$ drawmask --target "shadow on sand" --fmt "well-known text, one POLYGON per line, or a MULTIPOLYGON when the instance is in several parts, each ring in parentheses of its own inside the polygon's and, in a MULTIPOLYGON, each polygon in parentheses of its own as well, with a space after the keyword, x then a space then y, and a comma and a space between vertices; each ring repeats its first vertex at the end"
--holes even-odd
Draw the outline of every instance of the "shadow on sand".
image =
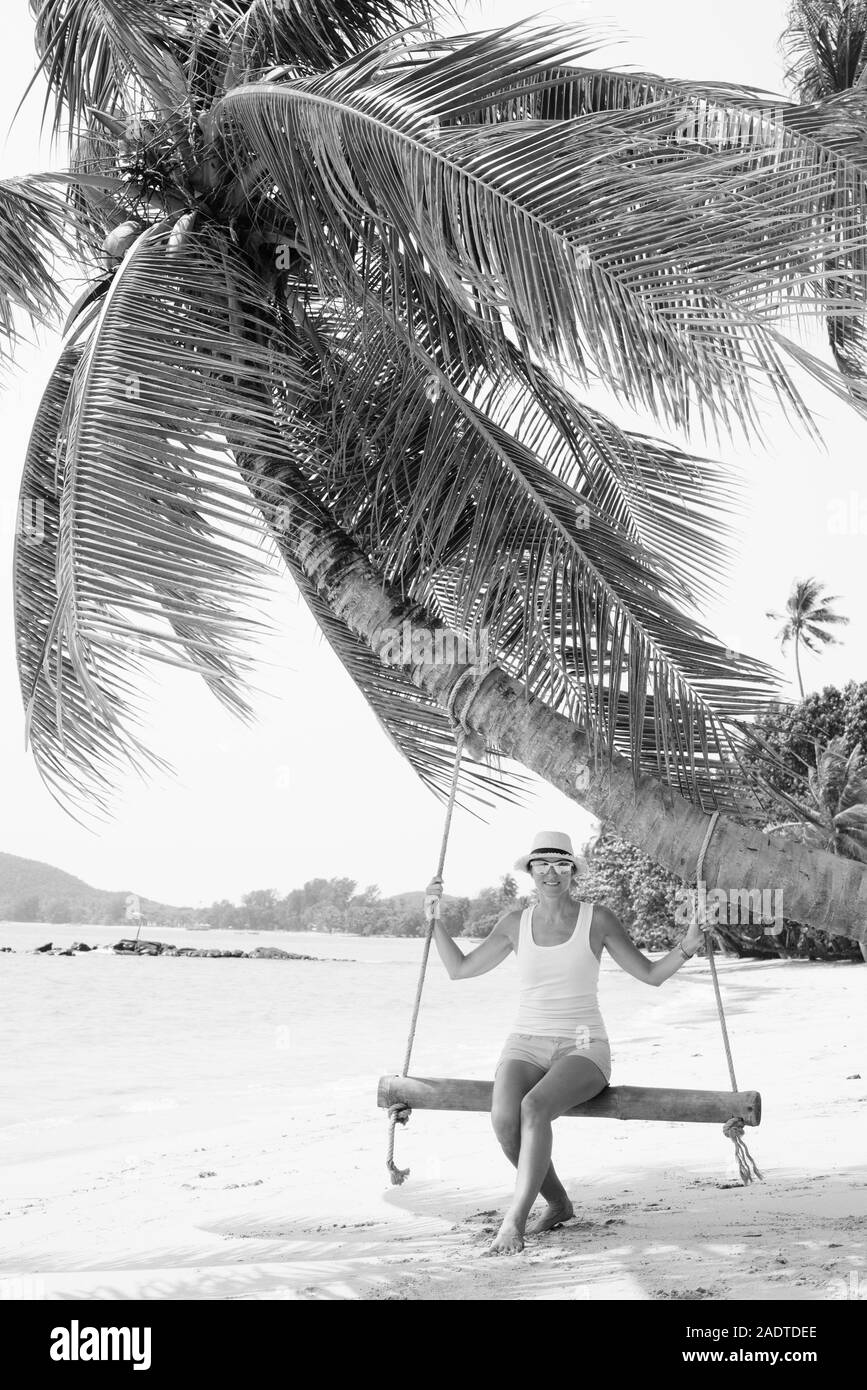
POLYGON ((867 1298, 867 1167, 808 1176, 794 1169, 776 1172, 770 1180, 746 1189, 730 1178, 697 1177, 687 1168, 670 1167, 650 1172, 619 1170, 617 1179, 568 1184, 577 1214, 568 1225, 529 1240, 522 1254, 509 1258, 486 1254, 509 1194, 501 1183, 451 1190, 441 1182, 414 1182, 385 1192, 383 1200, 395 1213, 392 1221, 333 1222, 318 1227, 247 1212, 196 1228, 213 1243, 212 1253, 203 1260, 202 1243, 161 1249, 133 1270, 127 1261, 88 1272, 54 1270, 46 1294, 50 1298, 465 1300, 814 1300, 867 1298))

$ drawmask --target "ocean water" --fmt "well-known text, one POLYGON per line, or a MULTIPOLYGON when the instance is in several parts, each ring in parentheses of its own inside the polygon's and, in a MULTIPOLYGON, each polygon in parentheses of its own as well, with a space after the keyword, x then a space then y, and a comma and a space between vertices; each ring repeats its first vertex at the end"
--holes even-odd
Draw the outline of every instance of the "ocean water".
MULTIPOLYGON (((317 957, 312 961, 126 957, 100 951, 59 958, 31 953, 43 943, 109 945, 125 933, 119 928, 0 924, 0 943, 15 950, 0 955, 0 1162, 16 1164, 114 1145, 144 1147, 215 1125, 233 1126, 308 1104, 338 1114, 348 1095, 375 1099, 378 1076, 400 1071, 422 950, 422 940, 272 932, 152 930, 150 936, 180 945, 251 949, 259 943, 317 957)), ((451 983, 433 948, 431 954, 412 1064, 414 1074, 489 1078, 517 1006, 513 959, 478 979, 451 983)), ((629 1063, 630 1075, 619 1079, 652 1084, 700 1084, 687 1062, 683 1077, 660 1080, 653 1071, 654 1042, 683 1002, 682 988, 692 992, 694 1021, 681 1034, 688 1043, 693 1026, 711 1050, 719 1048, 707 971, 668 990, 652 990, 625 975, 605 956, 600 975, 600 1003, 612 1043, 616 1082, 619 1056, 629 1063)), ((739 992, 734 979, 728 1003, 737 1013, 739 992)), ((716 1066, 710 1087, 721 1082, 716 1066)))

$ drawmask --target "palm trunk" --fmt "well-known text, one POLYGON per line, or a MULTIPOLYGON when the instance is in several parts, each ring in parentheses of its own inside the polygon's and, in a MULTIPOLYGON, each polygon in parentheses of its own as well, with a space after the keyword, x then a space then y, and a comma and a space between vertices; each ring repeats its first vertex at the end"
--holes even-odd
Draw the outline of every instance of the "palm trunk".
POLYGON ((796 631, 795 635, 794 652, 796 671, 801 700, 804 701, 804 690, 799 661, 799 635, 796 631))
MULTIPOLYGON (((496 744, 504 753, 552 784, 669 871, 691 883, 709 817, 674 791, 646 775, 636 785, 630 763, 619 755, 585 786, 585 768, 593 763, 593 750, 584 730, 534 697, 528 699, 522 686, 498 667, 491 667, 474 691, 465 683, 456 700, 456 713, 466 713, 467 726, 496 744)), ((785 916, 831 933, 867 942, 867 871, 857 862, 799 846, 797 853, 754 828, 720 816, 703 863, 707 890, 782 890, 785 916)), ((307 496, 282 515, 291 522, 286 534, 276 536, 340 618, 375 651, 380 650, 383 629, 400 629, 404 621, 432 630, 439 625, 435 618, 389 589, 363 555, 325 512, 307 496)), ((445 707, 467 665, 430 660, 411 661, 413 680, 445 707)))

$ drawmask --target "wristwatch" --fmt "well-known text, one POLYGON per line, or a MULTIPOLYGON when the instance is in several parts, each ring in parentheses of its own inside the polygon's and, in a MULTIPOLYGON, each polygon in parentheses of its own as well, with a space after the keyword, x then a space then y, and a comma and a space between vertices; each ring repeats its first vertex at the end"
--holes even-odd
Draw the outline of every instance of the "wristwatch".
POLYGON ((684 959, 689 960, 693 958, 696 952, 686 952, 683 946, 682 941, 678 941, 678 946, 684 959))

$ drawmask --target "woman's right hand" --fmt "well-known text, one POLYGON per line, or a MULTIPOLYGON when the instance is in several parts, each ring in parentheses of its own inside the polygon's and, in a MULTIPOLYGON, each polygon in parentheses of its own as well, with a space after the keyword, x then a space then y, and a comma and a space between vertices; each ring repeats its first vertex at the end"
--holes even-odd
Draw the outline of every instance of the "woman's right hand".
POLYGON ((443 880, 436 875, 426 887, 424 902, 424 914, 427 921, 436 921, 440 914, 440 903, 443 892, 443 880))

